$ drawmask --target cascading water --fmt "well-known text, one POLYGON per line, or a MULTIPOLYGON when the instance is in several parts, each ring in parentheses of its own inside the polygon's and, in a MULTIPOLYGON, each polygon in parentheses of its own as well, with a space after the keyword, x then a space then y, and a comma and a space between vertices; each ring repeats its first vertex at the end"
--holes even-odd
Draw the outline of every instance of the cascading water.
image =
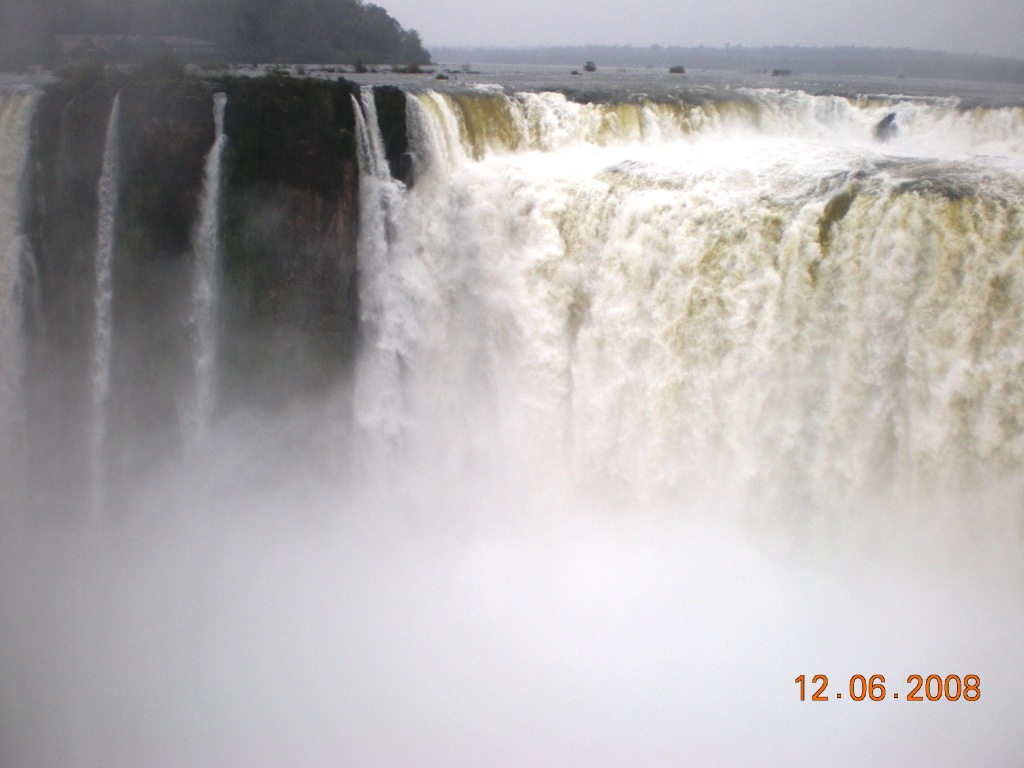
MULTIPOLYGON (((692 92, 687 98, 579 105, 558 94, 458 87, 406 94, 411 184, 391 179, 372 89, 354 100, 360 182, 359 279, 362 345, 353 380, 278 408, 239 407, 225 386, 202 463, 173 460, 119 481, 117 524, 72 526, 0 519, 0 760, 2 765, 767 765, 1014 765, 1022 752, 1024 588, 1021 536, 1024 414, 1024 111, 964 108, 938 100, 820 96, 772 90, 692 92), (882 145, 872 127, 892 111, 899 131, 882 145), (970 678, 980 699, 944 700, 970 678), (827 702, 812 700, 818 675, 828 675, 827 702), (912 676, 922 675, 922 702, 908 702, 912 676), (873 694, 856 700, 858 676, 873 694)), ((345 220, 315 206, 287 212, 289 224, 345 220)), ((295 79, 273 78, 265 106, 288 104, 295 79)), ((233 150, 263 149, 240 135, 233 150)))
POLYGON ((214 94, 215 141, 206 158, 204 184, 199 203, 199 217, 193 232, 194 260, 190 320, 193 336, 193 359, 194 381, 193 399, 186 411, 184 433, 192 445, 202 445, 207 439, 215 405, 218 321, 221 276, 220 231, 221 170, 223 152, 227 142, 224 130, 224 118, 227 100, 226 93, 214 94))
POLYGON ((97 186, 98 212, 97 239, 95 257, 94 329, 91 362, 92 400, 93 407, 92 420, 93 502, 95 510, 101 509, 105 501, 106 489, 104 453, 106 446, 113 322, 113 265, 116 249, 116 218, 118 205, 120 97, 119 92, 113 99, 105 137, 101 173, 97 186))
POLYGON ((402 256, 391 251, 391 245, 404 214, 405 192, 404 185, 391 177, 380 130, 372 87, 364 87, 357 101, 353 96, 360 175, 360 202, 358 256, 360 281, 361 329, 364 345, 363 359, 357 374, 354 397, 361 427, 369 450, 378 456, 391 449, 402 439, 403 427, 401 421, 401 369, 405 347, 403 335, 413 312, 401 281, 395 277, 402 256))
POLYGON ((1024 390, 1017 383, 1024 368, 1024 298, 1018 276, 1024 255, 1021 109, 983 110, 971 116, 950 116, 947 105, 898 104, 900 135, 884 147, 871 139, 871 128, 890 107, 770 91, 722 104, 575 104, 556 94, 425 94, 410 96, 410 130, 419 171, 389 249, 408 256, 379 264, 364 311, 377 326, 401 317, 406 373, 401 399, 406 423, 419 423, 430 446, 444 433, 450 443, 486 431, 499 442, 502 460, 540 450, 545 466, 567 466, 576 482, 640 495, 732 493, 748 502, 820 514, 853 512, 868 496, 902 504, 920 493, 971 492, 979 481, 1016 482, 1024 468, 1024 390), (467 410, 488 400, 488 424, 466 428, 467 410))
MULTIPOLYGON (((31 90, 0 91, 0 362, 0 431, 4 436, 5 447, 13 448, 20 408, 21 381, 23 373, 23 316, 22 287, 26 279, 25 266, 26 245, 22 229, 22 181, 29 152, 29 132, 38 94, 31 90)), ((0 461, 7 458, 2 451, 0 461)))

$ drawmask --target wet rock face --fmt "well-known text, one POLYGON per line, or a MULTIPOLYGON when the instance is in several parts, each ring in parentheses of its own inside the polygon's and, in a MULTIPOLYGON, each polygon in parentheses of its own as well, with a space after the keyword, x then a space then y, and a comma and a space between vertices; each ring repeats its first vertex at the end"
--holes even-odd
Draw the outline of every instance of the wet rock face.
POLYGON ((180 387, 191 367, 190 338, 183 318, 188 303, 192 262, 191 233, 203 181, 205 156, 213 142, 212 94, 206 84, 192 80, 144 81, 96 78, 55 84, 42 95, 35 122, 27 229, 40 278, 40 312, 28 322, 28 374, 33 383, 27 403, 38 453, 58 462, 71 487, 86 463, 93 395, 90 365, 96 319, 97 187, 102 168, 105 140, 114 97, 120 92, 120 108, 114 256, 112 263, 112 351, 110 373, 110 418, 107 437, 115 467, 132 468, 175 445, 180 387))
POLYGON ((190 81, 172 82, 156 87, 146 84, 132 84, 121 90, 122 118, 121 181, 124 218, 150 246, 168 257, 180 257, 191 249, 191 231, 203 182, 204 160, 214 140, 214 130, 210 89, 204 84, 190 81))
POLYGON ((89 474, 87 427, 91 404, 89 366, 94 308, 93 300, 97 222, 96 185, 100 175, 106 129, 116 85, 94 82, 54 84, 40 99, 34 121, 28 183, 30 187, 26 226, 39 278, 38 311, 26 314, 26 376, 31 385, 24 388, 27 420, 32 426, 26 445, 31 486, 39 489, 37 502, 41 508, 69 509, 75 489, 85 482, 89 474))
MULTIPOLYGON (((109 440, 116 472, 132 473, 180 445, 181 394, 193 373, 193 332, 188 313, 195 259, 193 238, 205 175, 205 159, 215 140, 213 94, 227 94, 220 205, 221 281, 216 397, 221 411, 253 404, 277 405, 293 397, 319 392, 344 380, 352 368, 358 336, 357 247, 359 185, 353 100, 360 92, 355 84, 290 78, 229 79, 218 83, 186 78, 147 81, 97 78, 53 85, 41 98, 36 114, 30 170, 27 230, 40 275, 40 308, 29 326, 28 365, 34 386, 29 403, 39 454, 53 458, 39 470, 53 474, 55 461, 73 489, 88 469, 89 418, 93 408, 90 363, 95 313, 98 195, 106 132, 114 96, 120 92, 119 167, 113 270, 112 339, 109 440)), ((403 93, 385 88, 379 96, 388 154, 396 173, 411 179, 403 93)))
POLYGON ((354 172, 357 176, 355 142, 355 121, 351 96, 358 96, 358 87, 345 81, 325 81, 272 76, 263 78, 231 78, 217 88, 227 93, 228 101, 225 129, 232 143, 226 162, 232 184, 249 185, 261 182, 278 183, 322 193, 338 192, 348 185, 346 174, 354 172))
POLYGON ((230 343, 224 346, 224 388, 233 397, 270 403, 299 392, 316 391, 348 373, 355 350, 357 331, 356 251, 358 218, 358 171, 352 98, 359 88, 349 83, 271 77, 258 79, 232 79, 223 85, 227 95, 224 209, 225 327, 230 343))
POLYGON ((50 324, 56 324, 53 341, 66 346, 68 355, 82 350, 78 332, 89 326, 91 315, 90 299, 97 225, 97 204, 96 185, 100 175, 105 135, 111 104, 117 88, 107 83, 69 84, 61 83, 48 90, 40 100, 35 119, 29 182, 31 186, 27 225, 40 276, 42 309, 50 324))
POLYGON ((406 94, 397 86, 379 86, 374 89, 374 98, 386 156, 392 176, 409 186, 413 184, 413 160, 409 150, 406 115, 406 94))
POLYGON ((194 260, 192 236, 204 180, 205 157, 214 141, 212 95, 206 84, 186 79, 128 84, 121 89, 120 177, 112 311, 115 324, 114 353, 111 363, 111 387, 110 440, 118 461, 129 472, 176 449, 180 417, 181 392, 189 385, 193 370, 192 331, 188 321, 194 260))
POLYGON ((885 142, 896 136, 898 129, 896 121, 896 113, 892 112, 887 115, 875 125, 873 132, 874 136, 878 141, 885 142))

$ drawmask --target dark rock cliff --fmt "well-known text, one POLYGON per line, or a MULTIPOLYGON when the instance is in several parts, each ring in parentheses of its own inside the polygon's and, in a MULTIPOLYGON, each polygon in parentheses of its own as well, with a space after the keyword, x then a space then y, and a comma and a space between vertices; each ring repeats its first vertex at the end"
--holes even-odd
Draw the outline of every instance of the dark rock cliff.
MULTIPOLYGON (((32 385, 25 388, 26 406, 32 428, 28 436, 29 470, 39 476, 30 478, 30 485, 42 494, 57 494, 56 502, 65 507, 64 490, 84 486, 89 470, 89 425, 91 398, 89 367, 94 310, 95 260, 97 229, 97 181, 100 176, 105 133, 117 85, 103 81, 55 84, 41 98, 35 119, 29 183, 31 189, 27 223, 39 278, 39 311, 25 316, 29 343, 26 349, 27 376, 32 385)), ((49 508, 48 499, 38 499, 42 507, 49 508)))
POLYGON ((396 86, 379 86, 374 89, 374 99, 386 155, 390 171, 393 177, 411 186, 413 179, 413 162, 409 149, 406 116, 406 97, 404 92, 396 86))
POLYGON ((131 83, 121 89, 120 167, 112 315, 114 320, 109 419, 109 438, 117 471, 130 471, 134 465, 145 464, 175 447, 180 415, 181 392, 192 373, 192 350, 188 317, 193 264, 191 232, 203 184, 205 157, 214 140, 212 96, 200 82, 170 81, 163 83, 131 83))
MULTIPOLYGON (((192 237, 202 192, 205 158, 214 141, 213 93, 227 94, 221 206, 222 289, 219 333, 218 402, 221 414, 235 407, 278 406, 297 395, 314 394, 345 380, 351 371, 358 341, 357 245, 359 185, 353 100, 360 92, 352 83, 269 77, 256 79, 232 78, 216 83, 192 79, 138 81, 103 79, 61 83, 46 89, 36 114, 28 227, 40 275, 41 308, 29 322, 30 415, 37 471, 48 475, 54 498, 40 503, 62 502, 59 488, 78 489, 89 468, 92 391, 90 364, 95 316, 97 193, 107 124, 114 96, 121 92, 120 167, 114 263, 113 337, 107 459, 113 476, 133 475, 179 447, 182 399, 192 376, 192 331, 188 315, 194 260, 192 237)), ((394 175, 410 180, 403 92, 380 88, 375 95, 394 175)))
POLYGON ((275 400, 288 391, 317 389, 338 379, 350 366, 355 349, 358 314, 356 278, 356 250, 358 219, 358 173, 352 97, 359 91, 352 83, 278 78, 228 80, 222 89, 227 93, 224 216, 225 321, 230 344, 224 345, 224 384, 233 395, 261 401, 275 400))

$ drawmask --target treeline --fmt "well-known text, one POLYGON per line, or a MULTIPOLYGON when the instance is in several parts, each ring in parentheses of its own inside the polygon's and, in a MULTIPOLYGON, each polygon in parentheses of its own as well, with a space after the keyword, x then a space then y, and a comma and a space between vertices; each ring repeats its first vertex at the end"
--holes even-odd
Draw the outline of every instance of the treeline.
POLYGON ((438 61, 507 64, 534 64, 578 66, 584 61, 593 60, 600 66, 661 67, 684 64, 688 71, 704 69, 758 72, 785 69, 798 73, 926 78, 1024 83, 1024 61, 1011 58, 906 49, 851 47, 753 47, 733 46, 724 48, 698 47, 655 47, 608 46, 537 47, 531 48, 435 48, 434 55, 438 61))
POLYGON ((37 0, 0 0, 0 67, 9 68, 32 63, 57 64, 62 56, 57 44, 58 35, 142 35, 195 38, 214 43, 217 58, 237 62, 384 63, 421 64, 431 61, 416 30, 406 30, 382 7, 359 0, 37 0))

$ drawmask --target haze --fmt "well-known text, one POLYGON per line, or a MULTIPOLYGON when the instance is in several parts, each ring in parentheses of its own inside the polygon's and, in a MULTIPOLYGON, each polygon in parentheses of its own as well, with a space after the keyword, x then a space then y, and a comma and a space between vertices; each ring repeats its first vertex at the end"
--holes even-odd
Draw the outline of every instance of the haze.
POLYGON ((1018 0, 979 0, 970 4, 957 0, 864 0, 854 3, 836 0, 594 0, 584 4, 567 0, 529 0, 507 5, 483 4, 470 0, 439 0, 427 4, 417 0, 387 0, 387 10, 406 27, 418 30, 427 46, 460 45, 515 46, 592 44, 710 46, 738 45, 751 46, 780 45, 822 46, 843 45, 911 48, 1018 57, 1024 57, 1024 4, 1018 0))
MULTIPOLYGON (((16 85, 0 96, 0 275, 27 273, 0 297, 0 768, 371 767, 1010 766, 1024 756, 1024 505, 1024 280, 1024 115, 1018 107, 961 108, 952 100, 906 95, 858 99, 778 88, 712 89, 682 77, 674 103, 633 88, 621 103, 576 103, 562 93, 506 92, 408 74, 315 72, 358 79, 357 87, 280 75, 244 79, 210 68, 208 84, 98 74, 88 66, 44 97, 16 85), (194 214, 168 225, 161 204, 208 152, 194 214), (977 701, 945 693, 909 704, 912 675, 940 682, 977 677, 977 701), (392 178, 385 138, 405 137, 411 186, 392 178), (829 701, 801 701, 794 678, 829 675, 829 701), (884 674, 889 696, 857 701, 849 681, 884 674), (344 333, 358 352, 351 375, 328 379, 344 333), (875 129, 891 109, 900 131, 883 143, 875 129), (405 95, 365 85, 384 79, 409 83, 405 95), (329 301, 342 295, 359 326, 329 301)), ((1008 3, 971 6, 977 25, 957 35, 952 4, 871 12, 845 5, 782 12, 763 2, 667 6, 557 4, 459 13, 457 1, 416 7, 380 0, 426 43, 859 44, 972 49, 996 6, 1005 42, 1020 36, 1008 3)), ((561 74, 562 89, 601 87, 605 62, 593 76, 561 74)))

